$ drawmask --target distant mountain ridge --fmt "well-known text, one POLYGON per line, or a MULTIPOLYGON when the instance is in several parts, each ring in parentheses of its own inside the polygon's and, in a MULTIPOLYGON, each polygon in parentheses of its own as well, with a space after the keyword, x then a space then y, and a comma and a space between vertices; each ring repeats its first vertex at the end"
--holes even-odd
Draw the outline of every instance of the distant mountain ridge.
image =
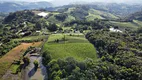
POLYGON ((134 20, 137 20, 142 21, 142 11, 138 11, 140 12, 136 12, 130 15, 125 18, 127 20, 132 20, 130 21, 134 20))
POLYGON ((80 3, 76 3, 68 5, 66 5, 54 8, 47 8, 47 10, 57 10, 59 8, 69 8, 77 5, 81 6, 80 5, 88 6, 89 8, 93 8, 93 9, 101 11, 110 13, 115 15, 122 16, 127 16, 134 13, 142 10, 142 5, 140 4, 132 4, 134 5, 129 4, 125 4, 111 3, 99 3, 95 2, 97 3, 85 3, 87 4, 83 3, 85 4, 80 3))
POLYGON ((36 9, 45 8, 52 7, 52 4, 48 2, 43 1, 41 2, 0 2, 0 12, 13 12, 21 10, 30 9, 36 9))

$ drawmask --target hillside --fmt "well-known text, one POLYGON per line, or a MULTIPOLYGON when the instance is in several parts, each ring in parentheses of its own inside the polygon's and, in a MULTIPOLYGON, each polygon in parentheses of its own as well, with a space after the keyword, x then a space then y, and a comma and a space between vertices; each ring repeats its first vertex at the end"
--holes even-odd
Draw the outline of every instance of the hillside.
POLYGON ((118 3, 101 3, 95 2, 93 3, 77 3, 63 6, 51 8, 45 8, 48 10, 52 11, 56 11, 57 9, 64 8, 70 8, 76 6, 76 5, 81 6, 83 5, 89 7, 89 8, 93 8, 93 9, 105 12, 110 13, 114 15, 121 16, 119 17, 124 17, 131 14, 139 11, 142 10, 142 5, 140 4, 132 4, 118 3))
POLYGON ((64 7, 57 8, 57 11, 50 14, 53 14, 50 16, 49 17, 47 20, 51 22, 57 22, 55 23, 65 22, 69 22, 75 20, 82 20, 93 21, 95 19, 118 19, 118 17, 108 12, 106 12, 94 9, 89 7, 85 5, 78 5, 74 6, 64 7))
POLYGON ((0 2, 0 12, 8 12, 6 13, 11 12, 15 12, 16 11, 28 9, 28 10, 33 9, 38 9, 43 8, 52 7, 52 4, 48 2, 16 2, 12 1, 14 2, 0 2))
MULTIPOLYGON (((42 9, 33 9, 29 6, 43 7, 37 3, 33 3, 29 5, 28 3, 14 3, 15 9, 21 10, 16 7, 22 4, 33 10, 23 10, 14 12, 10 12, 7 16, 0 12, 0 80, 22 80, 57 80, 142 80, 142 23, 141 12, 132 14, 127 19, 123 16, 128 15, 140 9, 140 6, 133 5, 133 8, 129 5, 121 4, 108 4, 96 3, 81 5, 69 5, 57 7, 53 7, 42 9)), ((41 5, 45 6, 47 3, 42 2, 41 5)), ((11 11, 13 5, 11 5, 11 10, 9 7, 7 11, 11 11)))
POLYGON ((45 44, 44 47, 44 51, 50 53, 46 55, 50 55, 51 56, 53 60, 64 59, 68 57, 74 57, 76 60, 81 61, 87 58, 91 58, 95 60, 96 60, 97 56, 96 55, 96 51, 93 46, 92 44, 91 44, 85 39, 83 34, 72 34, 72 36, 71 36, 68 34, 63 35, 61 34, 53 34, 52 36, 51 34, 48 40, 45 44), (64 38, 65 35, 65 41, 61 38, 64 38), (58 38, 59 42, 54 41, 57 40, 58 38))
POLYGON ((140 12, 136 12, 126 17, 126 20, 137 20, 142 21, 142 11, 138 11, 140 12))

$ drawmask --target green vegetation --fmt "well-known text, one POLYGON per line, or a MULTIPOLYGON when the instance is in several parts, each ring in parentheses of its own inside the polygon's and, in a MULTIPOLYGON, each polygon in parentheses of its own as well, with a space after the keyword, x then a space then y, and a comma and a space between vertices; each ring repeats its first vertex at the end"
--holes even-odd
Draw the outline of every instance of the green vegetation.
POLYGON ((13 74, 17 74, 19 70, 20 65, 12 65, 11 68, 13 74))
POLYGON ((87 58, 91 58, 95 60, 97 56, 96 55, 96 50, 95 50, 93 45, 92 45, 85 39, 83 35, 78 35, 80 36, 76 35, 72 36, 66 35, 65 37, 65 41, 63 40, 64 36, 63 34, 53 34, 55 35, 51 35, 48 40, 46 44, 44 46, 44 51, 46 51, 47 49, 48 53, 49 54, 50 54, 53 60, 54 58, 55 60, 64 58, 69 57, 73 57, 78 60, 83 60, 87 58), (56 42, 54 41, 58 39, 58 40, 60 41, 56 42))
POLYGON ((121 22, 111 21, 110 23, 111 25, 120 26, 118 27, 125 29, 123 28, 134 29, 136 30, 138 27, 141 27, 140 23, 137 23, 136 20, 133 24, 133 22, 121 22))
POLYGON ((141 27, 137 32, 127 31, 126 31, 122 33, 114 33, 103 30, 99 30, 92 32, 91 32, 86 35, 86 37, 96 48, 98 52, 98 54, 103 64, 104 62, 109 64, 111 65, 106 65, 107 67, 116 66, 114 70, 113 71, 114 73, 112 74, 108 72, 107 73, 107 68, 104 72, 106 73, 102 73, 103 77, 97 76, 98 78, 103 79, 128 79, 132 80, 134 79, 138 80, 138 79, 142 78, 142 76, 138 74, 141 74, 141 71, 142 67, 140 67, 141 63, 142 63, 141 58, 141 52, 142 48, 141 45, 136 45, 140 43, 141 43, 141 27), (113 77, 107 76, 105 75, 110 75, 113 77), (137 37, 137 41, 136 39, 137 37), (134 34, 136 35, 133 35, 134 34))
POLYGON ((89 13, 88 17, 87 15, 86 18, 87 20, 91 21, 97 18, 98 19, 118 19, 118 17, 112 14, 105 12, 93 9, 91 9, 88 11, 89 13))
POLYGON ((9 52, 10 50, 19 45, 19 42, 15 41, 11 41, 6 43, 1 43, 0 48, 0 56, 2 56, 9 52))
MULTIPOLYGON (((48 16, 44 17, 38 16, 37 13, 42 11, 47 12, 46 10, 27 10, 10 13, 4 20, 0 20, 0 56, 4 56, 0 60, 0 69, 1 67, 0 74, 0 78, 4 74, 9 67, 12 71, 12 73, 17 73, 19 66, 18 64, 14 64, 10 67, 14 60, 24 56, 23 61, 25 66, 30 63, 30 58, 25 55, 31 51, 35 52, 39 51, 34 48, 29 46, 41 45, 42 42, 49 36, 48 40, 44 44, 43 49, 43 64, 46 66, 48 74, 48 79, 51 80, 61 80, 59 79, 72 80, 121 80, 125 79, 128 80, 132 80, 136 79, 137 80, 142 79, 141 73, 142 69, 142 57, 141 59, 142 53, 142 47, 141 43, 142 39, 142 30, 141 13, 137 13, 125 19, 125 18, 120 19, 117 15, 122 15, 123 12, 121 4, 120 7, 113 7, 113 11, 111 5, 106 7, 102 5, 102 8, 98 8, 101 6, 87 5, 74 5, 59 7, 58 11, 49 12, 48 16), (122 29, 122 32, 113 32, 109 30, 111 28, 118 29, 122 29), (39 41, 39 43, 35 43, 39 41)), ((37 71, 39 63, 36 61, 34 61, 35 68, 37 71)), ((127 8, 127 11, 130 10, 128 6, 122 6, 127 8)))

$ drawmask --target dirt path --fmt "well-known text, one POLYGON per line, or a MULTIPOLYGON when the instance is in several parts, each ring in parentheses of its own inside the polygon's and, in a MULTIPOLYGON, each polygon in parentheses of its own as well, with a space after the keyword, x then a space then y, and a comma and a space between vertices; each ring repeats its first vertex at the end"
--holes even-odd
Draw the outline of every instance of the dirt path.
MULTIPOLYGON (((0 77, 1 79, 3 75, 6 76, 6 75, 4 75, 6 73, 10 67, 14 60, 19 60, 21 55, 22 55, 22 54, 28 47, 33 46, 38 46, 43 42, 36 42, 34 43, 22 43, 18 46, 14 48, 1 58, 0 59, 0 77)), ((5 78, 4 80, 6 80, 5 78)))

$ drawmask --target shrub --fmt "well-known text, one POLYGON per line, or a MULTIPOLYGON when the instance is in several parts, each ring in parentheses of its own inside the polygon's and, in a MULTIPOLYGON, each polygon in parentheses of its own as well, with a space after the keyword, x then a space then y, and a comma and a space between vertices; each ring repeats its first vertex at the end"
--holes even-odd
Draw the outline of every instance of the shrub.
POLYGON ((35 68, 36 71, 37 69, 39 64, 38 61, 35 60, 34 62, 35 68))

